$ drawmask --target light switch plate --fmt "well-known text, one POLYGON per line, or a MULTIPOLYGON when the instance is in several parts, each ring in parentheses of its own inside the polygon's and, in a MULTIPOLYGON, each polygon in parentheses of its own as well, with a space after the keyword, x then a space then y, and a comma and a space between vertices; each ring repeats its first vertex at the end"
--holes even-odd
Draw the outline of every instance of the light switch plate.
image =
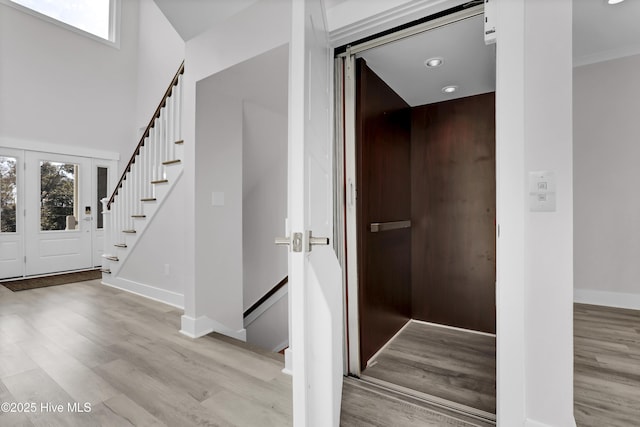
POLYGON ((212 192, 212 206, 224 206, 225 202, 225 196, 224 192, 212 192))
POLYGON ((530 212, 556 212, 556 185, 554 172, 544 170, 546 171, 533 171, 529 172, 529 190, 530 212))

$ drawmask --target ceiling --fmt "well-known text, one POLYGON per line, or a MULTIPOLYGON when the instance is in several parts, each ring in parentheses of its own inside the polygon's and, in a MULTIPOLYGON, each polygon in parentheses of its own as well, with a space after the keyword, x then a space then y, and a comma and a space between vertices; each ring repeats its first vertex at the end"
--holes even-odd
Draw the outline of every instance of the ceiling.
POLYGON ((495 45, 485 45, 483 35, 483 16, 479 15, 391 43, 367 50, 358 55, 365 59, 369 67, 411 106, 415 106, 495 91, 495 45), (443 57, 443 64, 436 68, 429 68, 424 65, 425 60, 434 57, 443 57), (456 85, 459 89, 453 93, 443 93, 442 87, 456 85))
MULTIPOLYGON (((361 53, 371 68, 379 75, 411 105, 417 105, 492 91, 495 84, 495 46, 484 46, 481 18, 472 18, 453 24, 361 53), (436 69, 428 69, 423 65, 424 60, 434 56, 444 57, 444 65, 436 69), (456 85, 460 88, 455 94, 447 95, 440 90, 446 85, 456 85)), ((608 5, 605 0, 575 0, 573 4, 573 53, 574 65, 578 66, 640 53, 640 0, 628 0, 616 5, 608 5)), ((217 23, 225 21, 253 4, 259 0, 154 0, 184 40, 188 40, 200 34, 217 23)), ((340 7, 344 2, 362 0, 324 0, 327 8, 340 7)))
POLYGON ((163 13, 169 20, 175 29, 185 42, 202 33, 215 25, 225 21, 258 1, 259 0, 154 0, 163 13))

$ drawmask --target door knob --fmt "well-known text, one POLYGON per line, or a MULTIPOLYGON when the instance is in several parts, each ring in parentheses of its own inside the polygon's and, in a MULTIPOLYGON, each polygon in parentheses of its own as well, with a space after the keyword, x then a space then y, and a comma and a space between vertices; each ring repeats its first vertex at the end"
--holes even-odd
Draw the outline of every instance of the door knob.
POLYGON ((312 246, 317 245, 329 245, 329 238, 325 237, 314 237, 312 236, 312 232, 310 230, 306 232, 307 236, 306 241, 306 252, 310 252, 312 248, 312 246))
POLYGON ((283 245, 290 246, 293 252, 302 252, 302 233, 293 233, 291 237, 279 237, 275 238, 275 245, 283 245))
MULTIPOLYGON (((277 245, 290 246, 293 252, 302 252, 303 244, 303 233, 293 233, 291 238, 289 237, 279 237, 275 238, 275 244, 277 245)), ((307 231, 305 236, 304 243, 305 252, 310 252, 313 245, 329 245, 329 238, 323 237, 313 237, 311 231, 307 231)))

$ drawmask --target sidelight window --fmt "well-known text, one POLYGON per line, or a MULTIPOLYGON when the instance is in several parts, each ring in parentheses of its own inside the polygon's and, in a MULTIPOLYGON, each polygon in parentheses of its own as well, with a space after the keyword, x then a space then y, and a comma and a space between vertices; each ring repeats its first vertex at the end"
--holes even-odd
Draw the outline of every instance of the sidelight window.
POLYGON ((96 229, 103 229, 104 225, 103 226, 102 204, 101 200, 108 196, 107 192, 108 176, 108 168, 104 167, 97 167, 97 205, 96 203, 97 209, 96 215, 97 217, 96 229))
POLYGON ((0 156, 0 233, 16 233, 17 187, 16 172, 17 158, 0 156))

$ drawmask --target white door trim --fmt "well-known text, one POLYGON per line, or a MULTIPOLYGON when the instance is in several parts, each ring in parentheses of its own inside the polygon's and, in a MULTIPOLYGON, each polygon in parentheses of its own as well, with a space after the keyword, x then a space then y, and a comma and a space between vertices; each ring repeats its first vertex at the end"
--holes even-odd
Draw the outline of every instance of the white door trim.
POLYGON ((47 142, 32 140, 23 140, 14 138, 0 137, 0 148, 4 147, 22 150, 64 155, 68 155, 98 159, 114 160, 118 161, 120 158, 120 154, 116 152, 69 145, 57 144, 47 142))

